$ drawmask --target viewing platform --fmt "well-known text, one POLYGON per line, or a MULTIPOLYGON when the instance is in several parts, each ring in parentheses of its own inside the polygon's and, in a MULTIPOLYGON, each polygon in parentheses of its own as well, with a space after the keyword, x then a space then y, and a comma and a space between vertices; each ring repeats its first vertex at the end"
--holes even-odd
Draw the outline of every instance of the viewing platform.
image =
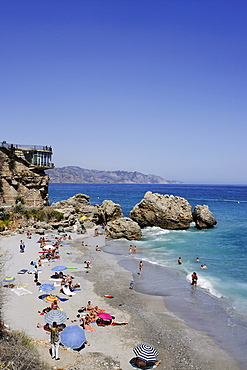
POLYGON ((0 146, 7 149, 10 153, 12 152, 17 156, 21 158, 29 163, 29 168, 32 169, 38 168, 43 170, 50 169, 54 168, 54 163, 52 163, 52 156, 53 152, 51 146, 29 145, 12 144, 5 142, 7 141, 2 141, 1 143, 0 141, 0 146))

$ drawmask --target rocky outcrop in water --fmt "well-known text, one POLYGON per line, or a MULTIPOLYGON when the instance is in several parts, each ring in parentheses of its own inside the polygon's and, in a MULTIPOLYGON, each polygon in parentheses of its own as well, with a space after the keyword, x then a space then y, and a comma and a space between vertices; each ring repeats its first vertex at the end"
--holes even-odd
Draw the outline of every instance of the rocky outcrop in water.
POLYGON ((149 226, 155 226, 170 230, 175 230, 188 229, 192 220, 191 207, 187 200, 183 198, 171 195, 162 195, 157 193, 153 193, 148 191, 145 195, 141 202, 138 204, 131 210, 130 215, 131 219, 137 222, 140 226, 142 228, 149 226))
POLYGON ((141 229, 137 222, 134 221, 129 218, 123 217, 125 218, 119 218, 114 221, 111 221, 107 223, 107 225, 106 230, 109 236, 110 237, 114 239, 126 238, 128 240, 138 240, 141 238, 142 234, 141 229))
POLYGON ((192 214, 193 220, 195 223, 197 229, 208 229, 214 227, 217 223, 216 219, 213 217, 212 213, 209 209, 207 205, 198 205, 194 207, 194 210, 192 214))

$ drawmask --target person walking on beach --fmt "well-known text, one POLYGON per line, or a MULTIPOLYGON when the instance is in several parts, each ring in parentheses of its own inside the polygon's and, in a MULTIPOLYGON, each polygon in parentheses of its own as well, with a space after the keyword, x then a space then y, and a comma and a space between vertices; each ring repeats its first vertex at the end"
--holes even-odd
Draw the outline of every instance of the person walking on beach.
POLYGON ((60 336, 59 329, 56 322, 53 322, 52 326, 50 329, 50 339, 52 354, 52 359, 60 360, 60 358, 58 356, 58 352, 60 340, 60 336))
POLYGON ((142 275, 143 263, 144 262, 140 261, 139 266, 139 275, 142 275))
POLYGON ((191 274, 192 281, 191 285, 197 286, 198 277, 196 273, 197 272, 193 272, 192 276, 191 274))
POLYGON ((37 283, 38 281, 38 268, 37 263, 34 267, 34 282, 37 283))
POLYGON ((23 241, 21 239, 19 245, 20 248, 20 252, 23 253, 25 249, 25 246, 23 241))

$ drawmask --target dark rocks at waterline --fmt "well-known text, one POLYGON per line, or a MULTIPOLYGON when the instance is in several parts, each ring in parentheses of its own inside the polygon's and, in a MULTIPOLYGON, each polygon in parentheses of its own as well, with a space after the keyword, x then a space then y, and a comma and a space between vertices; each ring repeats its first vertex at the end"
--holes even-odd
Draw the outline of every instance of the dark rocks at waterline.
POLYGON ((113 239, 117 239, 124 238, 128 240, 140 240, 142 233, 141 229, 137 222, 136 222, 129 218, 125 217, 123 218, 119 218, 113 221, 108 222, 106 228, 109 237, 113 239))
POLYGON ((192 220, 191 207, 187 200, 183 198, 171 195, 162 195, 158 193, 153 193, 148 191, 145 195, 141 202, 135 206, 130 213, 130 217, 139 224, 141 228, 149 226, 154 226, 170 230, 179 230, 188 229, 192 220))
POLYGON ((217 223, 216 219, 213 217, 212 213, 209 209, 207 205, 198 205, 194 207, 194 210, 192 214, 193 220, 195 223, 197 229, 206 229, 213 228, 217 223))

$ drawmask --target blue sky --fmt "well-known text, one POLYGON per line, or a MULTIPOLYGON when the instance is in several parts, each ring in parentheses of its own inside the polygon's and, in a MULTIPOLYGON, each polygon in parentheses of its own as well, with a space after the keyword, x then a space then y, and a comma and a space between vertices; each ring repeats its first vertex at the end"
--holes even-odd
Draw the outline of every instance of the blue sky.
POLYGON ((246 160, 247 156, 247 62, 247 2, 240 0, 49 0, 37 1, 17 0, 5 1, 0 1, 0 97, 1 140, 5 140, 9 143, 51 145, 54 151, 53 159, 57 167, 72 165, 93 169, 138 171, 147 174, 157 174, 169 180, 175 179, 188 183, 247 184, 246 160))

